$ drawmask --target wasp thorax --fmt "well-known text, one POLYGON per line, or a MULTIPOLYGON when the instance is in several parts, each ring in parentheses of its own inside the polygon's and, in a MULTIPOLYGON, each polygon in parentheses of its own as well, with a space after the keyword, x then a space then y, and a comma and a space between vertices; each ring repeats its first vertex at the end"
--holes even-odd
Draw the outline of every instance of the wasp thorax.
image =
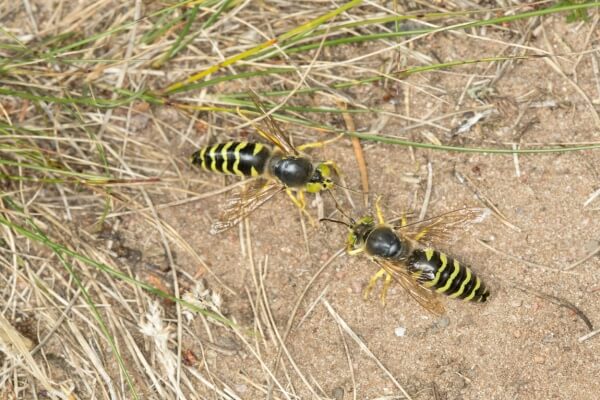
POLYGON ((384 258, 395 258, 400 256, 403 250, 402 242, 391 228, 383 226, 379 226, 371 231, 367 238, 365 247, 368 254, 384 258))
POLYGON ((285 186, 292 187, 302 187, 308 182, 312 175, 313 171, 313 167, 311 163, 307 158, 299 157, 281 157, 273 160, 270 167, 270 172, 282 182, 285 186))

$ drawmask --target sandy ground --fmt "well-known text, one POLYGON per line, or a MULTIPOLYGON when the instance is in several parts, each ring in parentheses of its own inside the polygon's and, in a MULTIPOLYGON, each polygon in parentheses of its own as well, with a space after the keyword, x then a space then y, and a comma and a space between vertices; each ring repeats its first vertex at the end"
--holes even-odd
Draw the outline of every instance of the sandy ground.
MULTIPOLYGON (((326 300, 369 349, 414 398, 432 398, 432 386, 437 387, 440 398, 455 399, 550 399, 593 399, 599 384, 598 342, 594 339, 581 343, 577 339, 588 332, 584 323, 571 311, 535 295, 535 291, 562 298, 578 306, 594 323, 598 312, 598 260, 595 256, 567 272, 560 269, 583 258, 597 247, 597 228, 593 222, 594 211, 581 207, 593 189, 595 154, 569 154, 519 157, 520 177, 516 177, 513 157, 416 152, 418 166, 411 162, 408 150, 375 145, 366 150, 374 190, 383 194, 388 217, 396 214, 416 191, 422 195, 421 185, 408 184, 397 178, 404 171, 416 171, 422 182, 426 180, 425 162, 431 160, 434 172, 432 197, 428 216, 464 206, 480 206, 473 193, 454 177, 455 168, 470 176, 516 228, 509 228, 496 218, 491 218, 476 227, 450 247, 440 244, 440 248, 470 264, 493 291, 487 305, 475 305, 449 300, 445 301, 448 313, 444 319, 433 318, 397 287, 391 289, 386 308, 381 307, 376 295, 363 302, 361 292, 375 266, 363 257, 340 257, 318 277, 302 303, 297 320, 288 343, 291 356, 305 374, 313 377, 326 394, 333 397, 342 388, 346 398, 374 398, 400 394, 395 384, 357 344, 346 336, 343 340, 339 329, 324 305, 326 300), (399 327, 406 328, 406 336, 397 337, 394 330, 399 327), (501 254, 496 253, 478 243, 481 239, 501 254)), ((321 226, 317 231, 307 227, 308 242, 304 241, 299 218, 290 202, 283 196, 255 214, 250 221, 254 261, 259 264, 268 258, 268 269, 264 277, 264 285, 277 329, 283 332, 297 298, 321 264, 343 245, 346 231, 338 226, 321 226)), ((235 317, 243 321, 249 306, 243 290, 252 280, 248 258, 241 256, 237 231, 214 237, 204 234, 209 224, 194 224, 192 244, 211 261, 212 269, 239 294, 225 297, 225 303, 235 317)), ((183 220, 207 207, 209 215, 217 215, 213 204, 199 204, 186 210, 177 210, 168 217, 183 220)), ((240 358, 219 356, 220 362, 235 368, 240 366, 240 358)), ((294 382, 302 398, 308 398, 307 388, 298 381, 294 382)), ((351 160, 350 144, 342 143, 336 150, 342 147, 347 160, 351 160)), ((251 374, 252 367, 242 361, 241 370, 251 374)), ((358 181, 350 172, 347 181, 358 181)))
MULTIPOLYGON (((589 329, 572 311, 535 294, 539 292, 575 303, 594 323, 599 313, 598 259, 596 255, 566 272, 561 269, 585 257, 599 245, 594 203, 586 208, 582 205, 596 188, 598 157, 596 152, 521 156, 450 153, 414 150, 414 158, 409 149, 371 144, 365 146, 372 192, 381 193, 387 217, 398 216, 402 209, 420 209, 427 179, 427 163, 431 161, 433 180, 428 217, 461 207, 482 205, 469 186, 456 179, 456 171, 468 177, 476 189, 505 215, 512 228, 493 216, 451 244, 439 243, 440 248, 469 264, 487 283, 493 293, 486 305, 472 305, 450 300, 445 301, 449 314, 441 319, 433 318, 397 287, 392 288, 386 308, 381 307, 376 295, 363 302, 361 292, 375 266, 364 257, 340 257, 319 275, 302 302, 286 345, 292 358, 311 385, 318 385, 328 397, 369 399, 402 395, 396 381, 417 399, 442 399, 593 399, 600 388, 597 340, 577 341, 589 329), (392 373, 389 377, 357 343, 343 334, 324 304, 328 303, 369 350, 392 373), (406 336, 398 337, 394 332, 397 327, 406 328, 406 336), (495 251, 481 245, 481 239, 495 251)), ((262 283, 276 328, 282 334, 298 297, 322 263, 344 244, 346 231, 339 226, 301 227, 298 214, 284 195, 255 213, 249 221, 254 267, 241 251, 238 229, 215 237, 206 234, 210 220, 219 214, 214 200, 172 210, 162 215, 188 234, 194 247, 211 262, 213 271, 237 293, 225 296, 225 304, 238 320, 253 324, 246 291, 253 294, 252 275, 263 262, 268 262, 262 283)), ((575 136, 580 140, 593 140, 592 122, 572 104, 551 109, 528 109, 527 120, 535 121, 525 134, 528 141, 548 143, 575 136)), ((542 99, 578 103, 570 88, 558 80, 536 81, 535 75, 553 76, 542 61, 512 71, 520 78, 510 82, 512 94, 530 91, 533 79, 542 99)), ((345 172, 347 181, 356 188, 359 181, 349 141, 341 141, 333 147, 316 152, 323 159, 336 158, 345 172)), ((217 357, 215 368, 231 367, 231 372, 252 375, 258 373, 257 367, 242 355, 217 357)), ((514 121, 511 115, 467 135, 484 145, 514 121)), ((297 377, 290 379, 301 398, 310 398, 308 387, 297 377)), ((447 88, 457 77, 451 76, 436 84, 447 88)), ((389 123, 384 130, 391 133, 402 127, 389 123)), ((410 108, 426 110, 428 106, 415 102, 410 108)), ((325 197, 325 210, 332 212, 332 206, 325 197)), ((366 211, 358 209, 351 212, 357 217, 366 211)), ((265 360, 273 360, 274 354, 265 354, 265 360)), ((295 375, 288 363, 285 372, 295 375)), ((260 396, 247 393, 245 399, 260 396)), ((208 277, 209 286, 218 288, 208 277)))
MULTIPOLYGON (((563 270, 598 248, 597 200, 584 208, 583 204, 598 186, 598 152, 519 156, 438 152, 382 145, 364 144, 372 193, 382 194, 387 217, 398 216, 404 209, 420 211, 426 187, 428 161, 432 167, 432 190, 427 215, 432 216, 465 206, 483 206, 473 189, 503 212, 511 226, 493 216, 467 233, 457 231, 458 240, 453 244, 439 243, 441 249, 467 263, 486 281, 492 292, 488 304, 478 306, 445 299, 448 315, 439 319, 428 314, 396 286, 391 290, 386 307, 381 306, 376 295, 364 302, 360 293, 376 267, 364 257, 339 257, 318 276, 303 299, 286 343, 290 355, 282 357, 286 365, 277 376, 291 376, 291 383, 301 398, 310 398, 312 389, 336 399, 401 398, 400 384, 416 399, 594 399, 600 388, 599 341, 595 338, 582 342, 577 339, 590 331, 573 311, 558 304, 560 298, 574 304, 596 324, 600 314, 598 260, 595 255, 573 268, 563 270), (334 319, 332 309, 358 338, 353 340, 334 319), (309 384, 303 383, 290 364, 292 359, 309 384), (469 178, 471 186, 458 181, 457 172, 469 178), (394 334, 398 327, 407 329, 404 337, 394 334), (386 375, 374 357, 390 372, 386 375), (357 340, 372 353, 365 352, 357 340)), ((249 222, 254 265, 241 253, 238 229, 215 237, 206 234, 211 219, 219 215, 215 199, 168 211, 162 215, 189 234, 192 245, 211 262, 213 271, 237 293, 225 296, 225 304, 238 320, 254 324, 247 294, 258 297, 253 280, 264 262, 262 283, 277 331, 282 336, 297 299, 322 264, 344 244, 346 232, 340 225, 302 228, 297 211, 283 195, 254 214, 249 222)), ((503 79, 491 104, 509 103, 508 111, 494 116, 462 136, 438 135, 444 141, 485 147, 496 141, 520 140, 541 143, 594 141, 598 133, 593 118, 571 85, 556 75, 544 60, 519 63, 503 79), (533 98, 519 102, 513 98, 533 92, 533 98), (547 101, 556 107, 534 107, 547 101)), ((397 108, 409 107, 411 116, 422 118, 435 106, 437 113, 451 112, 470 74, 464 70, 418 77, 408 81, 440 88, 442 100, 436 104, 425 96, 412 96, 408 105, 396 96, 397 108)), ((357 188, 360 182, 349 140, 315 152, 316 158, 334 159, 341 165, 349 186, 357 188)), ((234 356, 217 356, 213 367, 248 376, 260 375, 259 368, 241 353, 234 356)), ((436 51, 464 57, 464 49, 451 39, 431 44, 436 51)), ((594 94, 591 66, 582 64, 577 68, 579 84, 594 94)), ((380 90, 369 88, 360 90, 370 104, 385 106, 380 90)), ((381 130, 389 135, 401 131, 406 124, 392 119, 381 130)), ((358 129, 376 124, 377 116, 356 119, 358 129)), ((366 211, 359 206, 351 214, 361 216, 366 211)), ((244 398, 261 397, 249 389, 244 398)), ((272 365, 275 353, 263 354, 272 365)), ((325 196, 326 212, 334 208, 325 196)), ((567 39, 578 40, 563 27, 567 39)), ((245 388, 244 379, 236 378, 240 388, 245 388)), ((354 202, 361 204, 361 196, 354 196, 354 202)), ((209 286, 218 288, 209 277, 209 286)))

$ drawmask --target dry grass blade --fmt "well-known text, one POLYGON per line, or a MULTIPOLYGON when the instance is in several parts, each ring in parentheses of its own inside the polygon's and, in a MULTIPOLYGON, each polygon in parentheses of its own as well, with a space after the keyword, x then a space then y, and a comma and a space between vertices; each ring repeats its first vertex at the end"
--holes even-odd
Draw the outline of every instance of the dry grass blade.
POLYGON ((599 334, 600 334, 600 329, 597 329, 585 335, 582 336, 577 340, 581 343, 599 334))
POLYGON ((582 258, 563 268, 565 271, 569 271, 573 269, 587 261, 596 255, 600 252, 600 246, 598 246, 587 254, 582 258))
POLYGON ((370 350, 367 345, 363 342, 334 309, 328 301, 324 297, 321 301, 334 320, 345 333, 358 345, 361 350, 367 354, 388 377, 392 382, 401 392, 406 399, 411 400, 411 397, 390 372, 370 350))
MULTIPOLYGON (((571 79, 563 70, 557 62, 551 58, 543 58, 544 62, 551 66, 553 70, 557 73, 561 75, 562 79, 568 83, 574 88, 584 101, 587 106, 589 111, 594 119, 596 128, 600 130, 600 116, 596 110, 596 108, 591 100, 585 91, 584 91, 579 83, 571 79)), ((553 47, 548 40, 547 33, 545 29, 543 29, 543 36, 546 42, 547 49, 553 47)))
MULTIPOLYGON (((323 263, 319 269, 311 278, 296 301, 287 322, 284 334, 280 341, 280 345, 275 360, 274 366, 273 368, 276 372, 278 368, 282 353, 283 353, 285 344, 291 332, 294 320, 297 314, 299 308, 306 295, 316 280, 321 274, 336 258, 345 253, 345 247, 336 252, 328 259, 323 263)), ((271 393, 271 387, 269 391, 271 393)))
POLYGON ((599 196, 600 196, 600 189, 598 189, 592 193, 586 200, 583 204, 584 207, 586 207, 591 203, 599 196))
MULTIPOLYGON (((356 382, 355 373, 352 360, 349 349, 344 333, 340 324, 337 325, 348 363, 348 366, 352 383, 352 389, 353 399, 356 400, 357 398, 357 387, 356 382)), ((319 296, 319 300, 323 297, 319 296)))
POLYGON ((457 180, 462 184, 466 185, 479 200, 488 208, 492 210, 493 214, 504 224, 517 232, 521 232, 521 229, 510 222, 507 218, 498 208, 493 201, 490 200, 472 181, 469 177, 455 169, 454 173, 457 180))
MULTIPOLYGON (((286 356, 289 362, 295 370, 297 375, 316 399, 320 399, 320 396, 313 386, 320 387, 314 378, 312 380, 312 384, 305 376, 296 363, 287 346, 284 340, 281 336, 273 318, 273 315, 267 295, 263 279, 260 279, 260 291, 263 305, 269 324, 269 326, 279 344, 279 348, 286 356)), ((265 260, 264 266, 266 269, 267 260, 265 260)), ((258 275, 261 277, 264 275, 260 274, 258 275)))
MULTIPOLYGON (((359 138, 353 136, 351 139, 355 157, 357 162, 360 174, 363 193, 363 199, 365 208, 369 208, 369 187, 368 172, 363 150, 359 138)), ((344 111, 342 114, 348 131, 356 131, 355 125, 351 115, 344 111)), ((347 107, 346 103, 339 101, 337 103, 341 110, 345 110, 347 107)))
POLYGON ((22 361, 31 375, 50 393, 57 396, 62 399, 67 399, 69 394, 55 387, 46 374, 39 366, 30 353, 33 346, 32 341, 19 333, 1 313, 0 316, 0 350, 8 357, 20 362, 22 361))
POLYGON ((0 340, 4 349, 12 353, 11 349, 12 350, 17 349, 19 353, 23 353, 30 352, 33 348, 33 342, 28 338, 22 335, 0 314, 0 340))
POLYGON ((543 270, 554 272, 569 274, 576 274, 576 272, 565 271, 564 269, 557 268, 553 267, 532 262, 503 251, 497 249, 493 247, 488 243, 478 238, 477 241, 480 245, 493 252, 504 257, 511 259, 521 264, 523 264, 533 268, 539 268, 543 270))
POLYGON ((427 212, 428 207, 431 196, 432 188, 433 175, 432 166, 430 160, 427 165, 427 172, 428 170, 426 190, 423 201, 419 215, 418 220, 421 221, 424 219, 427 212))

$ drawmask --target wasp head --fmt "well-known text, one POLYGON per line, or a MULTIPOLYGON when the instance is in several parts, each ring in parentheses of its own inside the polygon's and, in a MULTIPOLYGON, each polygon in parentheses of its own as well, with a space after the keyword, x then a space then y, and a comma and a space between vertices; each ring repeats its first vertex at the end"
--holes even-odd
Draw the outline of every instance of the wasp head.
POLYGON ((335 185, 331 177, 332 173, 330 166, 326 163, 320 163, 315 168, 311 177, 305 186, 305 190, 310 193, 316 193, 325 190, 329 190, 335 185))
POLYGON ((373 217, 369 216, 365 216, 357 221, 350 227, 350 231, 348 235, 346 243, 347 245, 347 250, 349 254, 355 254, 360 252, 364 250, 368 234, 374 229, 375 225, 373 217))

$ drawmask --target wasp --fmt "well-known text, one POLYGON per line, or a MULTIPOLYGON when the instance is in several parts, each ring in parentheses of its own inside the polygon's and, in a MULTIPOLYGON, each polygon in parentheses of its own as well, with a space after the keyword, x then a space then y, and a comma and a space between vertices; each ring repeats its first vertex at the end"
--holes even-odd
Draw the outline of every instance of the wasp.
POLYGON ((250 95, 258 110, 265 115, 264 120, 267 126, 267 130, 256 128, 259 134, 274 146, 244 141, 220 143, 198 149, 191 156, 191 163, 208 171, 259 179, 254 184, 248 185, 240 192, 235 193, 228 201, 220 217, 211 227, 211 234, 220 233, 234 226, 278 193, 285 191, 300 209, 305 212, 304 192, 313 193, 332 189, 335 184, 332 178, 333 172, 339 175, 336 164, 331 161, 314 163, 311 158, 301 152, 306 148, 323 146, 328 142, 309 143, 297 148, 290 143, 274 119, 268 114, 255 93, 250 91, 250 95))
POLYGON ((346 242, 348 254, 353 255, 364 252, 381 268, 372 276, 364 293, 366 299, 378 280, 384 277, 384 283, 381 298, 384 303, 387 291, 392 281, 396 281, 425 309, 438 316, 446 312, 437 294, 444 294, 450 297, 475 302, 485 302, 490 294, 483 281, 474 273, 470 267, 431 247, 433 240, 451 240, 474 224, 483 220, 489 213, 489 209, 475 208, 467 208, 453 211, 417 223, 407 224, 404 218, 399 226, 385 223, 378 199, 376 203, 377 223, 372 216, 365 216, 356 221, 348 217, 350 224, 336 220, 328 219, 348 226, 349 232, 346 242))

